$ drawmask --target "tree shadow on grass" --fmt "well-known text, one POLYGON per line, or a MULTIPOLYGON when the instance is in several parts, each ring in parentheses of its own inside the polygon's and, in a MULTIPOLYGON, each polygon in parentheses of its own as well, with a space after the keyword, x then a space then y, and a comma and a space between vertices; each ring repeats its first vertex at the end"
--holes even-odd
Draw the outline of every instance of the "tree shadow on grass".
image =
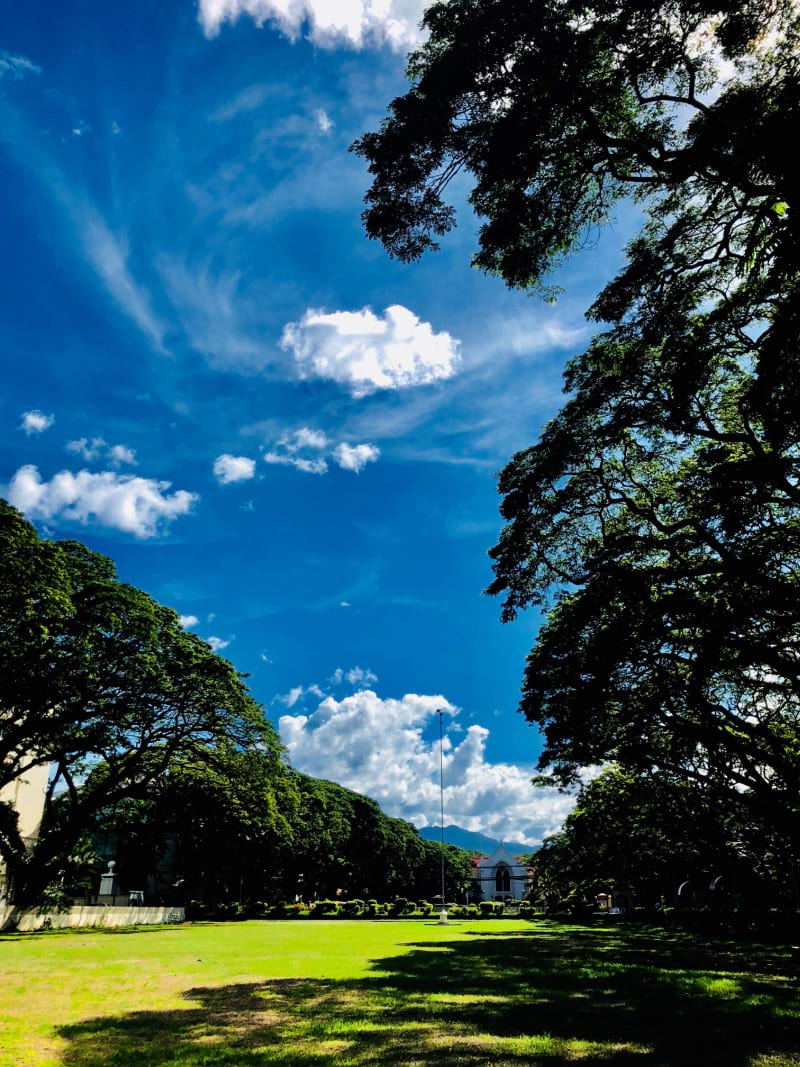
POLYGON ((373 961, 373 974, 361 980, 281 979, 187 990, 185 1009, 94 1019, 60 1030, 67 1043, 64 1067, 262 1067, 269 1064, 315 1067, 358 1065, 432 1065, 436 1067, 537 1065, 556 1067, 582 1060, 614 1067, 717 1064, 733 1067, 800 1064, 800 1003, 788 954, 658 935, 572 929, 478 934, 460 941, 415 943, 406 954, 373 961))

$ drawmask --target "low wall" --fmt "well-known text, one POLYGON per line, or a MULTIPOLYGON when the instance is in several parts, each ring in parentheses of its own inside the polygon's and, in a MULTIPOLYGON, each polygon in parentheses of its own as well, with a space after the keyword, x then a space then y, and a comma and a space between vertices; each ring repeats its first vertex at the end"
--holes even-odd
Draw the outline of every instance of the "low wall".
POLYGON ((0 906, 0 931, 11 921, 12 928, 25 932, 44 928, 99 927, 109 928, 146 924, 161 924, 183 922, 185 918, 185 909, 174 907, 128 907, 88 906, 74 907, 64 912, 54 912, 44 915, 31 911, 17 912, 13 906, 0 906))

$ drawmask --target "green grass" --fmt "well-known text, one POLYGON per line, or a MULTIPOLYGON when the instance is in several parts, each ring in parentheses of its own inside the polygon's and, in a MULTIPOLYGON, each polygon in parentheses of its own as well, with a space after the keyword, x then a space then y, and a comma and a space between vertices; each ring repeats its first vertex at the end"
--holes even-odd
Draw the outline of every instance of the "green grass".
POLYGON ((466 922, 445 927, 419 921, 379 922, 358 921, 207 924, 101 932, 71 932, 0 936, 0 1064, 4 1067, 257 1067, 270 1064, 304 1067, 431 1064, 437 1067, 586 1064, 763 1067, 800 1066, 800 1002, 795 963, 788 950, 701 940, 654 931, 582 928, 508 921, 466 922))

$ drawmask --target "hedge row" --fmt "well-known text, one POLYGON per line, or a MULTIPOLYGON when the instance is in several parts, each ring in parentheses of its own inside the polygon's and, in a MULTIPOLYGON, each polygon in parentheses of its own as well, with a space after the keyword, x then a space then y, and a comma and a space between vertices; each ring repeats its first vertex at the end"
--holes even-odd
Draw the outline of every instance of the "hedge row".
MULTIPOLYGON (((438 913, 438 907, 427 901, 416 902, 402 897, 388 903, 380 903, 376 900, 318 900, 310 904, 281 901, 275 904, 263 902, 218 904, 212 905, 197 901, 189 901, 186 909, 187 919, 229 919, 348 918, 372 918, 429 917, 438 913)), ((446 907, 448 916, 455 918, 491 918, 503 916, 504 906, 502 902, 485 901, 478 905, 461 905, 449 902, 446 907)), ((519 909, 522 914, 524 905, 519 909)))

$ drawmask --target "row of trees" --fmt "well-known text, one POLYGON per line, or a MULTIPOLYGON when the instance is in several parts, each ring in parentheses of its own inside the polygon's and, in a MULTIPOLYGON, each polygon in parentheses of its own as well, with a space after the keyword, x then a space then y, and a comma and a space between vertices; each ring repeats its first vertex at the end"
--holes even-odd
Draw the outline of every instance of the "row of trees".
POLYGON ((785 878, 791 865, 786 836, 765 820, 753 798, 744 796, 738 805, 731 805, 725 793, 662 770, 639 774, 611 767, 581 790, 576 804, 560 832, 547 839, 534 858, 533 899, 553 912, 586 913, 600 892, 633 894, 636 905, 651 914, 662 906, 686 906, 721 911, 737 911, 749 920, 773 908, 790 907, 798 889, 785 878))
POLYGON ((515 455, 499 477, 505 528, 492 554, 496 576, 488 592, 504 596, 504 620, 533 605, 547 612, 525 670, 521 710, 545 735, 540 767, 556 785, 575 784, 584 766, 611 760, 638 777, 658 772, 676 783, 691 783, 778 834, 785 881, 796 886, 800 809, 800 355, 797 159, 787 148, 800 130, 800 15, 792 0, 642 0, 634 5, 608 0, 450 0, 432 5, 425 17, 429 39, 409 60, 410 91, 393 102, 383 126, 353 146, 369 163, 374 179, 364 216, 368 233, 406 261, 433 247, 455 223, 455 211, 442 197, 455 174, 471 176, 470 202, 482 221, 474 263, 515 287, 548 290, 548 273, 611 218, 621 198, 633 198, 646 218, 620 274, 602 290, 587 314, 602 332, 566 368, 564 406, 533 446, 515 455))
MULTIPOLYGON (((278 774, 260 752, 228 751, 207 753, 203 760, 176 761, 146 799, 133 800, 101 813, 91 834, 100 852, 116 855, 121 882, 129 886, 145 878, 163 900, 198 900, 213 906, 222 902, 341 898, 392 900, 396 897, 430 898, 441 891, 441 846, 423 839, 409 823, 383 814, 376 802, 330 781, 316 779, 283 766, 278 774)), ((473 876, 470 855, 461 850, 445 845, 446 891, 460 898, 473 876)))
MULTIPOLYGON (((163 899, 276 899, 299 892, 309 897, 336 893, 425 896, 437 891, 441 856, 438 846, 422 840, 408 823, 386 817, 374 802, 331 783, 300 775, 289 767, 275 730, 230 663, 213 653, 204 641, 181 627, 177 614, 116 577, 112 562, 75 541, 48 542, 12 507, 0 500, 0 787, 9 786, 38 766, 50 766, 43 823, 34 842, 24 840, 13 804, 0 802, 0 854, 16 905, 35 903, 54 884, 85 891, 96 877, 99 859, 118 858, 121 877, 131 889, 149 881, 163 899)), ((446 856, 449 890, 461 889, 472 875, 468 855, 448 847, 446 856)))

